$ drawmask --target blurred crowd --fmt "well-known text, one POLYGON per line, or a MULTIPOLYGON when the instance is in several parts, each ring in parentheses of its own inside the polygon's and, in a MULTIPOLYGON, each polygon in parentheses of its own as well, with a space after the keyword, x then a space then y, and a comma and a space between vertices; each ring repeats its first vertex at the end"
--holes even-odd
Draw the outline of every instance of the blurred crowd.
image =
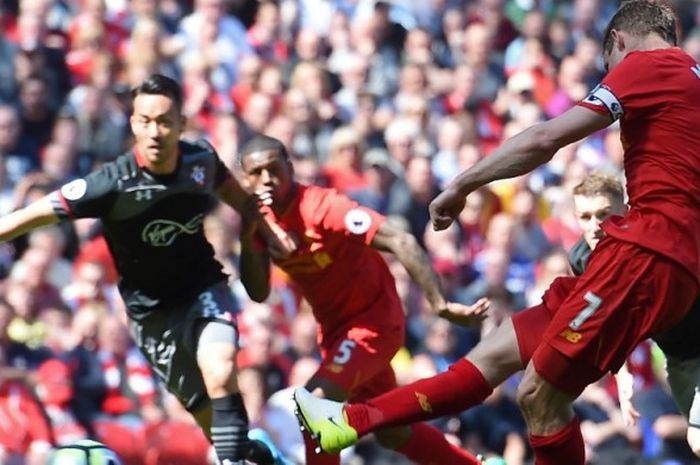
MULTIPOLYGON (((606 23, 619 2, 607 0, 0 0, 0 215, 6 214, 130 149, 130 89, 154 71, 176 78, 183 86, 188 139, 208 138, 228 166, 237 171, 236 150, 258 131, 280 139, 288 147, 298 181, 332 187, 378 211, 413 234, 427 250, 451 300, 472 303, 484 296, 491 298, 492 309, 481 330, 464 330, 427 315, 424 299, 399 263, 390 263, 408 318, 406 343, 393 362, 401 384, 441 372, 507 316, 537 302, 553 277, 570 273, 566 251, 579 237, 571 190, 592 169, 621 175, 622 157, 619 128, 614 126, 558 152, 551 162, 525 177, 494 183, 470 196, 457 224, 440 234, 430 230, 427 204, 450 178, 489 154, 502 140, 537 122, 560 114, 585 95, 603 76, 600 41, 606 23)), ((89 219, 43 229, 0 247, 0 465, 44 465, 51 441, 62 445, 90 435, 117 449, 128 465, 205 464, 209 444, 175 400, 156 383, 146 361, 130 341, 116 287, 116 274, 98 224, 89 219)), ((317 327, 307 305, 281 272, 273 273, 274 294, 264 305, 249 301, 237 278, 239 220, 234 212, 219 208, 204 225, 238 297, 241 336, 240 383, 252 425, 266 429, 292 461, 302 464, 304 447, 290 405, 290 386, 302 385, 318 366, 317 327)), ((663 358, 651 344, 644 344, 629 357, 642 418, 637 427, 624 426, 613 380, 605 379, 586 390, 577 404, 590 464, 698 464, 685 443, 685 421, 676 410, 663 381, 663 358)), ((510 465, 530 463, 525 426, 513 399, 517 377, 496 390, 483 406, 436 423, 455 441, 477 452, 502 454, 510 465)), ((700 5, 692 0, 673 0, 683 26, 681 45, 700 62, 700 5)), ((402 464, 402 460, 365 439, 343 457, 350 464, 402 464)))

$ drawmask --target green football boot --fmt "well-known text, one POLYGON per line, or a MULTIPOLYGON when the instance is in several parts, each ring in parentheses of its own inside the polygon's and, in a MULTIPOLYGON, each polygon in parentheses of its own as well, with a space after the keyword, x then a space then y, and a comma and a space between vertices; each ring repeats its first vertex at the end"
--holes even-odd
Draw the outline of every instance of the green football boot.
POLYGON ((320 450, 334 454, 338 453, 343 449, 355 444, 358 439, 357 431, 349 425, 345 417, 343 403, 320 398, 313 395, 304 388, 297 388, 294 392, 294 400, 297 406, 295 413, 303 429, 307 430, 319 444, 320 450))

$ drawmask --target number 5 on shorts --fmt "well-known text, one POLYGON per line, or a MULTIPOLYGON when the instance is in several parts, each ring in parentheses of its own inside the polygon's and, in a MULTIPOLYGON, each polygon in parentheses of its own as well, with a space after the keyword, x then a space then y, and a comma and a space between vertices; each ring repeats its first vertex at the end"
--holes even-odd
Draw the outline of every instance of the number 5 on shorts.
POLYGON ((355 341, 348 339, 342 341, 338 348, 338 354, 333 358, 333 362, 338 365, 342 365, 346 363, 350 360, 352 350, 356 347, 357 343, 355 341))
POLYGON ((589 291, 585 294, 584 299, 588 304, 570 323, 569 326, 572 330, 576 330, 580 328, 583 323, 599 308, 602 302, 602 298, 589 291))

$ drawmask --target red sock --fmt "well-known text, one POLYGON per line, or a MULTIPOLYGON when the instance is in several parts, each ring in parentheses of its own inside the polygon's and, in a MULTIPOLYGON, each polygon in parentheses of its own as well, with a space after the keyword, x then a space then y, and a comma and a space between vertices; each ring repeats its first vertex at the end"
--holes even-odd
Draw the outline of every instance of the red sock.
POLYGON ((554 434, 546 436, 542 436, 530 435, 529 441, 534 451, 535 457, 535 465, 584 465, 585 461, 585 453, 583 440, 578 419, 575 419, 558 432, 554 434))
POLYGON ((306 465, 340 465, 340 454, 329 454, 324 452, 316 453, 315 450, 318 446, 316 442, 310 436, 307 431, 302 432, 305 445, 305 449, 306 465))
POLYGON ((355 428, 360 436, 377 429, 420 422, 453 413, 458 413, 466 409, 479 404, 488 397, 493 390, 481 373, 472 363, 464 358, 449 367, 448 371, 390 391, 363 403, 349 404, 344 408, 349 424, 355 428))
POLYGON ((480 461, 468 452, 448 442, 444 434, 437 429, 424 423, 412 424, 412 433, 410 438, 406 444, 397 450, 408 458, 420 465, 450 464, 453 465, 480 465, 480 461))

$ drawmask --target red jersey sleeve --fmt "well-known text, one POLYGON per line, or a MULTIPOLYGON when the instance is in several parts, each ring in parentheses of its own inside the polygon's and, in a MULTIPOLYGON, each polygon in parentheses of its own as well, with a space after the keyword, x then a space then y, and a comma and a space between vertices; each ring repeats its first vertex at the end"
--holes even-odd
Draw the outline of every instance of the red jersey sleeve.
POLYGON ((649 109, 649 98, 654 95, 655 89, 658 85, 657 78, 649 59, 644 53, 632 52, 625 57, 614 69, 610 71, 600 84, 595 87, 578 105, 600 113, 608 113, 613 121, 633 115, 644 108, 649 109))
POLYGON ((316 222, 324 231, 342 234, 348 238, 369 245, 372 241, 381 224, 385 221, 385 217, 373 210, 360 205, 356 202, 343 195, 331 190, 324 198, 318 211, 319 215, 316 222))

